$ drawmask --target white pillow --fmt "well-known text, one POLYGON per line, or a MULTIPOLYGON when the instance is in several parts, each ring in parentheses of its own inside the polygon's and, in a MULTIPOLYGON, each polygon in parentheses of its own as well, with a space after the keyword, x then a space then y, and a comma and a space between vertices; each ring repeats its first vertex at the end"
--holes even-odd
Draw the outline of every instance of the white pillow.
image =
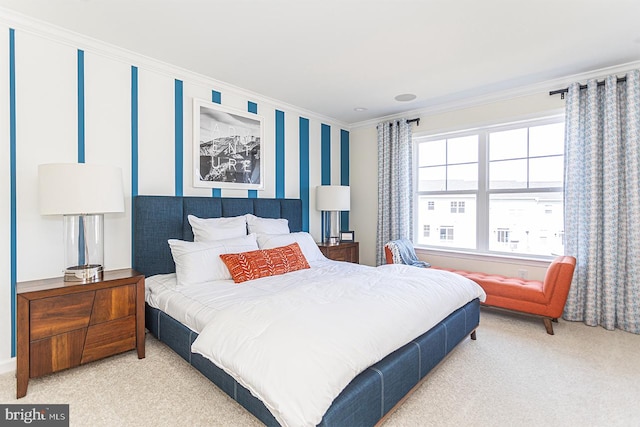
POLYGON ((194 236, 194 241, 199 242, 213 241, 241 237, 247 235, 246 221, 245 216, 213 218, 199 218, 192 215, 188 215, 188 220, 192 228, 194 236))
POLYGON ((294 232, 296 233, 280 234, 258 234, 257 237, 258 246, 262 249, 269 249, 288 245, 295 242, 299 245, 304 256, 309 262, 327 259, 322 253, 311 235, 306 232, 294 232))
POLYGON ((219 255, 229 253, 236 253, 257 250, 256 236, 252 234, 243 237, 209 242, 191 242, 174 239, 168 240, 176 268, 177 284, 185 286, 218 280, 232 279, 231 274, 219 255))
POLYGON ((271 218, 263 218, 250 214, 245 215, 249 233, 264 234, 286 234, 290 232, 287 219, 281 218, 277 219, 271 218))

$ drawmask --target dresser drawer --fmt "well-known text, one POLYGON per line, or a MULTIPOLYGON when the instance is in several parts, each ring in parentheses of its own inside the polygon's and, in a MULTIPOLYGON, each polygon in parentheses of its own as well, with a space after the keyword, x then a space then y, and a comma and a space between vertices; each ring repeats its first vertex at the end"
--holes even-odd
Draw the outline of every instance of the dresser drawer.
POLYGON ((69 368, 80 365, 82 356, 83 347, 87 330, 84 328, 34 341, 30 343, 30 353, 36 356, 31 360, 29 376, 32 378, 69 368))
POLYGON ((90 321, 95 292, 84 292, 56 297, 44 298, 39 300, 31 301, 30 306, 30 341, 33 341, 81 328, 87 327, 90 321))
POLYGON ((330 251, 330 255, 331 259, 338 261, 351 261, 351 250, 348 248, 335 248, 330 251))
POLYGON ((125 285, 125 286, 103 289, 96 291, 94 307, 91 316, 90 325, 93 325, 117 319, 135 315, 136 305, 136 290, 135 285, 125 285))
POLYGON ((356 263, 359 263, 359 246, 358 242, 343 242, 336 245, 332 245, 320 243, 318 246, 321 252, 328 258, 332 260, 356 263))
POLYGON ((133 315, 128 317, 88 327, 88 329, 81 361, 82 364, 86 363, 119 353, 130 350, 136 347, 136 317, 133 315))

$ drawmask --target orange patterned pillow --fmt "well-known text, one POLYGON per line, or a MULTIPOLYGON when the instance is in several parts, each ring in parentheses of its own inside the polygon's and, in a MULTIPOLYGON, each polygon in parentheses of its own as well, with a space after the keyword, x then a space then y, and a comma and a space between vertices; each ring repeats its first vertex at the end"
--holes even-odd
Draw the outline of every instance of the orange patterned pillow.
POLYGON ((228 268, 235 283, 240 283, 246 281, 269 276, 278 275, 298 270, 310 268, 308 263, 301 250, 297 242, 289 245, 265 250, 258 250, 232 254, 220 254, 222 260, 228 268))

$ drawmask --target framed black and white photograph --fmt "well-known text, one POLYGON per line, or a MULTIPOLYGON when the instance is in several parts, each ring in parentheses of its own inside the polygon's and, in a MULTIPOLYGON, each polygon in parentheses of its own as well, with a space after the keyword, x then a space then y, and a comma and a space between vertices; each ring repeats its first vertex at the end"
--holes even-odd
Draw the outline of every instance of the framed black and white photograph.
POLYGON ((355 240, 355 232, 353 231, 341 231, 340 234, 340 241, 343 242, 354 242, 355 240))
POLYGON ((263 118, 258 115, 229 108, 210 102, 194 98, 194 127, 193 131, 194 145, 194 187, 246 189, 259 190, 264 189, 264 160, 262 154, 263 128, 263 118))

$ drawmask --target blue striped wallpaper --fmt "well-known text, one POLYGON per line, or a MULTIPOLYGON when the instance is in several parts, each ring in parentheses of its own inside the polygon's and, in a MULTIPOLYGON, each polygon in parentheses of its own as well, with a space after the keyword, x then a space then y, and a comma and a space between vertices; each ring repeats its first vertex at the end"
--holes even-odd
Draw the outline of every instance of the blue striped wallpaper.
POLYGON ((84 51, 79 49, 78 48, 77 55, 77 114, 78 142, 77 159, 78 163, 85 163, 85 101, 84 78, 84 51))
MULTIPOLYGON (((248 104, 248 112, 255 114, 258 114, 258 105, 252 101, 248 101, 247 106, 248 104)), ((258 191, 256 190, 248 190, 248 198, 257 198, 258 196, 258 191)), ((261 179, 264 179, 263 175, 262 177, 261 175, 261 179)), ((261 144, 264 143, 261 140, 261 144)))
MULTIPOLYGON (((221 92, 216 91, 212 89, 212 98, 211 98, 213 103, 221 104, 221 92)), ((222 196, 220 188, 212 188, 212 197, 220 197, 222 196)), ((194 112, 194 114, 199 114, 199 112, 194 112)))
POLYGON ((285 112, 276 109, 275 114, 275 198, 285 198, 285 112))
POLYGON ((308 232, 309 230, 309 222, 310 182, 309 169, 310 163, 309 156, 310 152, 309 145, 310 138, 309 129, 309 119, 301 117, 299 119, 299 172, 300 176, 299 187, 300 198, 302 201, 302 230, 308 232))
POLYGON ((321 126, 321 185, 331 185, 331 129, 329 125, 323 124, 321 126))
MULTIPOLYGON (((84 51, 79 49, 77 51, 77 163, 85 163, 85 99, 84 76, 84 51)), ((84 227, 82 226, 84 218, 80 216, 79 221, 78 240, 77 244, 78 258, 78 263, 82 266, 85 262, 85 253, 84 249, 85 243, 84 227)))
POLYGON ((175 168, 174 172, 175 176, 175 196, 183 196, 183 179, 184 155, 183 146, 184 142, 183 115, 184 108, 183 93, 183 81, 176 79, 175 82, 175 158, 175 168))
POLYGON ((131 264, 133 265, 135 250, 133 235, 133 230, 135 230, 135 218, 134 214, 135 210, 135 198, 138 194, 139 171, 138 148, 138 68, 135 66, 131 66, 131 198, 131 208, 131 231, 132 235, 131 242, 131 264))
MULTIPOLYGON (((331 129, 329 125, 323 124, 321 126, 321 185, 331 185, 331 129)), ((325 217, 324 214, 321 218, 321 230, 325 230, 325 217)))
MULTIPOLYGON (((340 184, 344 186, 349 186, 350 184, 349 178, 350 174, 349 166, 350 162, 349 155, 349 132, 345 130, 341 130, 340 135, 340 184)), ((341 231, 349 231, 349 211, 345 211, 341 213, 341 218, 340 222, 341 226, 341 231)))
POLYGON ((16 96, 15 85, 16 81, 15 76, 15 29, 9 29, 9 113, 10 139, 9 143, 10 151, 10 248, 10 269, 11 305, 11 357, 15 357, 16 353, 16 295, 17 273, 17 215, 16 192, 16 96))
POLYGON ((213 90, 212 91, 212 102, 219 104, 221 104, 221 92, 220 92, 213 90))
POLYGON ((138 68, 134 66, 131 66, 131 170, 132 174, 131 179, 131 193, 133 197, 138 195, 138 175, 139 171, 138 148, 138 68))

